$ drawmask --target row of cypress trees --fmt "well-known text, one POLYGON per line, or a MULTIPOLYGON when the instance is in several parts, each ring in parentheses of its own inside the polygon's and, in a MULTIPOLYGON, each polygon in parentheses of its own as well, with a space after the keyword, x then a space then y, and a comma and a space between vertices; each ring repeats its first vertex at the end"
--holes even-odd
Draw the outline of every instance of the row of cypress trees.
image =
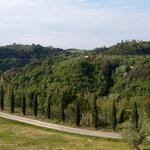
MULTIPOLYGON (((97 128, 98 124, 98 113, 97 104, 97 99, 95 95, 93 95, 92 101, 93 99, 92 110, 92 123, 94 128, 97 128)), ((77 98, 75 105, 75 111, 76 109, 75 116, 75 120, 76 126, 80 126, 81 115, 80 108, 80 104, 77 98)), ((114 101, 112 105, 112 109, 111 124, 113 129, 115 130, 117 126, 117 121, 116 108, 115 103, 114 101)), ((135 102, 134 105, 133 110, 131 116, 132 120, 132 124, 133 124, 135 128, 137 128, 138 116, 137 104, 135 102)), ((30 96, 34 99, 33 100, 32 107, 33 113, 35 117, 38 115, 38 97, 37 99, 38 94, 36 93, 33 95, 30 96)), ((15 89, 11 88, 10 95, 10 109, 11 113, 14 113, 15 111, 15 101, 14 90, 15 89)), ((25 115, 26 113, 26 98, 24 93, 22 93, 21 98, 21 106, 22 114, 25 115)), ((51 117, 51 96, 49 96, 47 100, 46 110, 47 118, 50 119, 51 117)), ((4 110, 4 90, 2 85, 0 88, 0 102, 1 110, 4 110)), ((64 123, 65 119, 65 105, 64 100, 62 97, 61 106, 61 119, 64 123)), ((123 116, 123 112, 121 115, 121 119, 120 121, 124 122, 123 116)))
MULTIPOLYGON (((38 97, 37 99, 38 94, 36 93, 35 92, 34 96, 30 96, 33 98, 33 102, 31 107, 32 107, 33 113, 35 117, 38 115, 38 97)), ((11 113, 14 113, 15 111, 15 99, 14 90, 15 89, 11 88, 10 93, 10 98, 9 96, 10 102, 10 109, 11 113)), ((22 114, 25 115, 26 115, 26 98, 24 93, 22 93, 21 98, 21 106, 22 114)), ((47 117, 49 120, 51 117, 51 96, 49 96, 47 100, 47 105, 46 109, 47 117)), ((80 124, 80 109, 79 102, 77 102, 76 105, 76 125, 79 126, 80 124)), ((0 89, 0 102, 1 110, 4 110, 4 93, 3 86, 1 86, 0 89)), ((65 120, 65 110, 64 112, 65 108, 64 101, 62 98, 61 109, 61 118, 64 123, 65 120)))

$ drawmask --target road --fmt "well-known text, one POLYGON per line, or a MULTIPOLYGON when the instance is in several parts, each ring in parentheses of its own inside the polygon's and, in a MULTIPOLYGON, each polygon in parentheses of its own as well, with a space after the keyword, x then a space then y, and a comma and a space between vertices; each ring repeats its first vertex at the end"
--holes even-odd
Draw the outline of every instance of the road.
POLYGON ((42 127, 49 129, 51 129, 64 132, 70 133, 83 135, 96 137, 105 138, 118 139, 122 139, 121 135, 119 133, 111 132, 94 131, 90 130, 83 129, 71 127, 66 126, 62 125, 59 125, 51 123, 44 122, 28 118, 15 115, 9 114, 2 112, 0 112, 0 117, 3 118, 4 118, 20 122, 28 124, 37 126, 42 127))

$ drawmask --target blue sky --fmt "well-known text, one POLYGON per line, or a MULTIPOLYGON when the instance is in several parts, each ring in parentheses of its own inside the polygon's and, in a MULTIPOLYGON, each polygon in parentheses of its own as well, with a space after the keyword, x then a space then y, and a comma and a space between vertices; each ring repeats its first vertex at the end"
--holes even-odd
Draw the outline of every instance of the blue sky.
POLYGON ((14 43, 12 42, 27 44, 38 43, 46 46, 50 46, 66 48, 73 48, 91 49, 97 47, 106 45, 107 46, 111 45, 122 40, 128 40, 132 39, 143 40, 150 40, 150 0, 0 0, 0 45, 4 45, 14 43))

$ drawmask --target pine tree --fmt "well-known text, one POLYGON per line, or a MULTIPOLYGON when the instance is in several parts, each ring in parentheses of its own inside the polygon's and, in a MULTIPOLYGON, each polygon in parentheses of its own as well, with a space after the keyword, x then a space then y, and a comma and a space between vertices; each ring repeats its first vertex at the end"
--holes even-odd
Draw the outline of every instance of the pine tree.
POLYGON ((1 110, 4 110, 4 95, 3 84, 1 87, 0 94, 0 98, 1 110))
POLYGON ((33 103, 33 111, 35 118, 37 115, 38 103, 37 97, 37 93, 35 93, 33 103))
POLYGON ((94 94, 92 97, 93 104, 92 105, 92 123, 94 128, 97 128, 98 120, 98 112, 96 104, 97 99, 96 101, 96 97, 94 94))
POLYGON ((15 100, 14 93, 14 89, 12 87, 10 95, 10 103, 11 113, 14 113, 15 107, 15 100))
POLYGON ((79 126, 80 124, 80 105, 77 99, 76 102, 76 126, 79 126))
POLYGON ((138 110, 136 102, 134 102, 133 109, 131 113, 131 121, 132 127, 133 129, 137 129, 138 127, 138 123, 139 117, 138 110))
POLYGON ((47 118, 50 119, 51 115, 51 102, 50 101, 51 97, 49 95, 47 102, 47 118))
POLYGON ((115 102, 113 100, 112 111, 112 128, 115 130, 117 126, 117 122, 116 113, 116 109, 115 102))
POLYGON ((22 97, 22 112, 24 116, 26 113, 26 103, 25 94, 23 92, 22 97))

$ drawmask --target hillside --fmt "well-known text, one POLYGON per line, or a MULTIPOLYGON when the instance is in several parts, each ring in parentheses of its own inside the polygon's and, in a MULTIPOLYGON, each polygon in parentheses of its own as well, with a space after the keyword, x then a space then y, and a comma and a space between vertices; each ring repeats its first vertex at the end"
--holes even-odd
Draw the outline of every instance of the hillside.
POLYGON ((32 61, 37 59, 41 59, 50 55, 56 55, 63 52, 63 50, 58 48, 48 47, 44 47, 40 45, 21 45, 13 44, 15 45, 1 46, 0 49, 0 70, 4 71, 10 69, 24 66, 32 61))
MULTIPOLYGON (((45 48, 38 45, 36 46, 25 46, 24 50, 21 50, 20 46, 16 46, 19 48, 14 49, 14 46, 2 48, 1 53, 1 58, 2 60, 15 58, 19 63, 14 62, 9 65, 0 62, 1 70, 4 71, 1 75, 1 82, 4 86, 6 100, 9 99, 9 89, 13 86, 15 91, 16 99, 16 107, 20 107, 20 94, 25 92, 28 106, 31 107, 34 93, 38 93, 39 109, 42 115, 46 111, 47 97, 51 96, 51 117, 60 120, 61 108, 64 104, 65 114, 65 122, 74 123, 76 100, 79 102, 81 111, 81 126, 93 126, 91 110, 93 110, 93 103, 95 98, 97 101, 96 106, 98 117, 97 126, 101 128, 110 128, 111 124, 111 111, 107 111, 112 109, 112 102, 115 101, 116 105, 118 121, 123 110, 130 110, 134 101, 137 102, 141 115, 143 114, 143 110, 150 116, 149 98, 150 96, 150 55, 121 55, 105 54, 98 53, 94 51, 74 52, 73 53, 64 51, 59 49, 49 48, 45 48), (17 70, 6 70, 12 67, 17 67, 17 70), (22 63, 23 60, 26 63, 22 63)), ((124 113, 123 122, 129 121, 129 112, 124 113)), ((9 107, 9 102, 7 101, 5 106, 9 107)), ((107 53, 109 50, 106 50, 107 53)))
POLYGON ((130 41, 123 41, 114 45, 109 47, 105 47, 99 48, 94 49, 94 51, 98 53, 98 52, 101 53, 112 55, 145 55, 150 54, 150 41, 139 41, 134 40, 130 41))

